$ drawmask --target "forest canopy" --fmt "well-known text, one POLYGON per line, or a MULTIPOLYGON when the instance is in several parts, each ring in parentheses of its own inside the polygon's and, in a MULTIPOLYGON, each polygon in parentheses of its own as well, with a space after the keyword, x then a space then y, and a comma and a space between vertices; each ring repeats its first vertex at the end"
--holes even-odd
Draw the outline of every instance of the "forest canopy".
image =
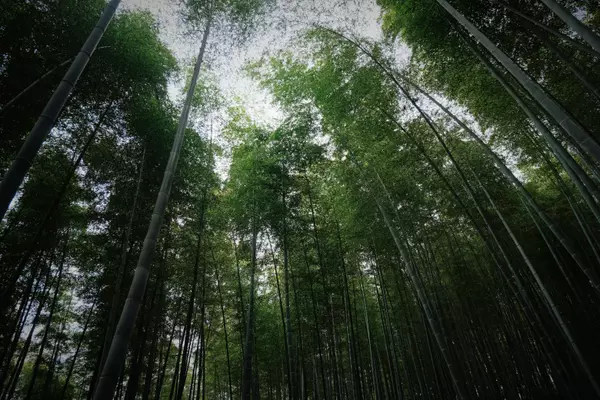
POLYGON ((325 2, 318 0, 200 0, 141 2, 130 0, 14 0, 0 6, 0 390, 0 399, 176 400, 191 399, 293 400, 426 399, 600 399, 600 6, 593 0, 394 0, 325 2))

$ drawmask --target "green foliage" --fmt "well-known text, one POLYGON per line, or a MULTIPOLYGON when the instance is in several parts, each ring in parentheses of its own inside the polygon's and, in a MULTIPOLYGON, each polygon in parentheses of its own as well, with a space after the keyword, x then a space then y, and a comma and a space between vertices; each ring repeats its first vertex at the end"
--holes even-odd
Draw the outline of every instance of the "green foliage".
POLYGON ((236 36, 235 40, 242 40, 248 36, 257 26, 260 19, 268 10, 273 4, 273 0, 183 0, 185 10, 184 13, 184 19, 191 27, 201 26, 210 18, 213 24, 227 31, 227 33, 236 32, 236 36))
MULTIPOLYGON (((118 388, 119 398, 172 399, 175 395, 186 333, 192 340, 183 398, 240 398, 251 289, 255 292, 251 389, 255 398, 301 399, 300 392, 307 398, 456 398, 449 365, 458 369, 466 398, 590 399, 595 393, 540 290, 547 290, 595 375, 600 368, 597 341, 600 331, 597 293, 566 250, 526 205, 481 145, 414 89, 404 78, 416 81, 471 126, 520 178, 533 198, 597 271, 600 227, 571 178, 535 135, 521 110, 469 51, 435 0, 379 1, 387 40, 380 44, 318 26, 306 32, 287 49, 246 65, 245 71, 273 96, 284 117, 274 126, 263 124, 219 90, 216 74, 203 66, 167 210, 118 388), (393 40, 407 42, 413 53, 409 67, 401 71, 395 64, 393 40), (482 182, 517 239, 512 239, 478 182, 482 182), (541 277, 542 285, 533 278, 527 260, 541 277)), ((40 398, 84 398, 96 383, 111 310, 121 310, 145 236, 178 123, 178 109, 167 97, 167 86, 183 70, 189 86, 189 67, 180 68, 159 35, 158 25, 149 13, 120 12, 115 19, 37 161, 0 232, 0 289, 3 325, 0 334, 0 391, 7 397, 14 382, 14 398, 25 398, 47 321, 50 326, 30 400, 40 398), (89 136, 98 127, 97 134, 61 197, 59 192, 89 136), (55 285, 63 254, 65 275, 58 290, 55 285), (50 300, 57 289, 58 302, 50 321, 50 300), (24 351, 32 327, 31 347, 24 351)), ((0 104, 5 104, 34 80, 75 53, 103 7, 102 1, 40 0, 9 3, 0 15, 0 104)), ((451 2, 592 130, 598 130, 598 104, 528 27, 496 2, 458 0, 451 2)), ((216 29, 242 39, 268 12, 271 1, 184 1, 185 19, 192 31, 204 25, 210 12, 216 29)), ((0 165, 6 166, 63 72, 55 72, 2 115, 0 122, 0 165)), ((513 3, 539 20, 567 33, 561 22, 540 5, 521 0, 513 3)), ((560 47, 596 82, 595 60, 561 42, 560 47)), ((586 3, 586 21, 594 24, 599 10, 586 3)), ((569 152, 578 152, 552 127, 569 152)), ((583 2, 565 1, 567 8, 584 7, 583 2)), ((590 175, 598 165, 583 165, 590 175)))

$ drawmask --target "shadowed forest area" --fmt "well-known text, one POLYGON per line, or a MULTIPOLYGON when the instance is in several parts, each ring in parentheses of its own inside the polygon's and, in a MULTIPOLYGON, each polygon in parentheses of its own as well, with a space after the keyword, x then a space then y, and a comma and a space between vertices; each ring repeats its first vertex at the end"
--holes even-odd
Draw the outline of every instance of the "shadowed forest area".
MULTIPOLYGON (((119 0, 12 0, 0 5, 0 399, 160 400, 565 399, 600 399, 600 4, 593 0, 376 0, 378 40, 349 24, 343 29, 312 17, 314 10, 333 9, 321 0, 183 0, 159 3, 175 9, 176 22, 194 45, 195 60, 180 60, 178 42, 165 40, 160 12, 128 6, 119 0), (215 56, 234 58, 258 36, 279 36, 284 44, 244 62, 241 73, 268 97, 275 117, 267 121, 219 84, 215 56), (297 22, 291 40, 283 39, 286 24, 273 24, 284 5, 294 4, 297 22)), ((361 0, 344 2, 362 8, 361 0)))

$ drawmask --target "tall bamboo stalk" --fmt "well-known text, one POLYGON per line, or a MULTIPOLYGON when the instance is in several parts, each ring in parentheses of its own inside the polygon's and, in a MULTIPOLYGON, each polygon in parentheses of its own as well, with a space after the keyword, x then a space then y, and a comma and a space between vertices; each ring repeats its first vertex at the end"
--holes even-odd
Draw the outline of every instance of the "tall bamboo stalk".
POLYGON ((87 65, 114 15, 121 0, 112 0, 107 5, 98 21, 83 46, 45 107, 18 154, 0 183, 0 221, 3 220, 10 204, 32 164, 36 155, 59 116, 77 82, 87 65))
POLYGON ((177 164, 179 159, 192 102, 200 71, 211 27, 212 15, 209 15, 204 32, 200 49, 196 62, 190 86, 188 90, 184 107, 179 122, 173 145, 147 233, 140 255, 128 296, 119 320, 115 334, 111 344, 109 352, 94 395, 94 400, 104 400, 112 397, 126 354, 131 335, 140 306, 141 300, 144 294, 149 274, 149 270, 170 194, 177 164))

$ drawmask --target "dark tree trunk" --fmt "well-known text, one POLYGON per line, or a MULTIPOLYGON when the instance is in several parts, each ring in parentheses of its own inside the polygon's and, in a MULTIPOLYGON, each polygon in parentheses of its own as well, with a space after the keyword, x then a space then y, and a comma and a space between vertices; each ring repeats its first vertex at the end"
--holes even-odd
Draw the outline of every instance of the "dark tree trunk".
POLYGON ((102 371, 108 352, 116 325, 118 308, 121 304, 122 294, 122 287, 126 272, 125 271, 127 264, 130 247, 131 236, 142 182, 145 164, 146 147, 144 147, 139 167, 138 177, 136 183, 136 187, 129 216, 128 224, 124 234, 121 249, 120 259, 115 282, 111 296, 112 301, 110 306, 105 333, 102 349, 102 353, 98 369, 102 371))
POLYGON ((256 258, 257 254, 257 230, 256 221, 254 219, 252 225, 251 254, 250 289, 247 324, 246 329, 243 360, 242 387, 241 400, 251 400, 253 396, 254 377, 252 368, 253 362, 254 328, 255 312, 254 308, 255 298, 255 274, 257 266, 257 262, 256 258))
POLYGON ((58 303, 58 298, 60 291, 65 261, 67 254, 68 239, 68 233, 67 236, 64 240, 65 241, 59 266, 56 287, 53 297, 43 334, 34 366, 32 370, 32 376, 28 386, 27 393, 25 399, 30 400, 37 377, 39 368, 41 365, 43 358, 43 354, 47 341, 57 303, 58 303))
POLYGON ((121 371, 137 315, 139 311, 141 300, 145 292, 151 263, 160 230, 166 210, 171 189, 174 179, 176 167, 179 160, 195 89, 198 80, 212 21, 212 15, 209 15, 204 32, 202 42, 196 62, 191 83, 188 90, 184 107, 178 125, 172 148, 164 175, 154 208, 153 213, 139 258, 127 299, 124 306, 97 386, 94 394, 95 400, 102 400, 113 396, 116 384, 121 371))
POLYGON ((60 399, 64 399, 69 386, 71 377, 79 355, 81 347, 85 338, 89 324, 95 308, 98 297, 95 297, 95 301, 91 306, 85 321, 82 332, 80 333, 75 352, 72 358, 63 386, 61 395, 60 399))
MULTIPOLYGON (((201 201, 201 206, 199 220, 199 229, 196 247, 193 274, 192 286, 187 308, 187 314, 184 329, 183 357, 182 366, 180 371, 179 384, 176 396, 175 397, 176 400, 181 400, 183 396, 187 375, 188 363, 188 355, 190 351, 190 343, 192 338, 191 331, 191 327, 194 314, 200 262, 202 243, 202 236, 204 227, 205 201, 205 195, 203 195, 203 199, 201 201)), ((203 275, 202 279, 203 283, 205 279, 203 275)))
POLYGON ((216 277, 218 293, 223 325, 225 345, 226 351, 227 367, 228 377, 228 387, 230 399, 234 399, 232 386, 231 367, 230 356, 228 336, 224 302, 223 299, 221 286, 221 282, 219 278, 219 269, 217 265, 216 260, 213 252, 213 260, 215 268, 215 277, 216 277))

